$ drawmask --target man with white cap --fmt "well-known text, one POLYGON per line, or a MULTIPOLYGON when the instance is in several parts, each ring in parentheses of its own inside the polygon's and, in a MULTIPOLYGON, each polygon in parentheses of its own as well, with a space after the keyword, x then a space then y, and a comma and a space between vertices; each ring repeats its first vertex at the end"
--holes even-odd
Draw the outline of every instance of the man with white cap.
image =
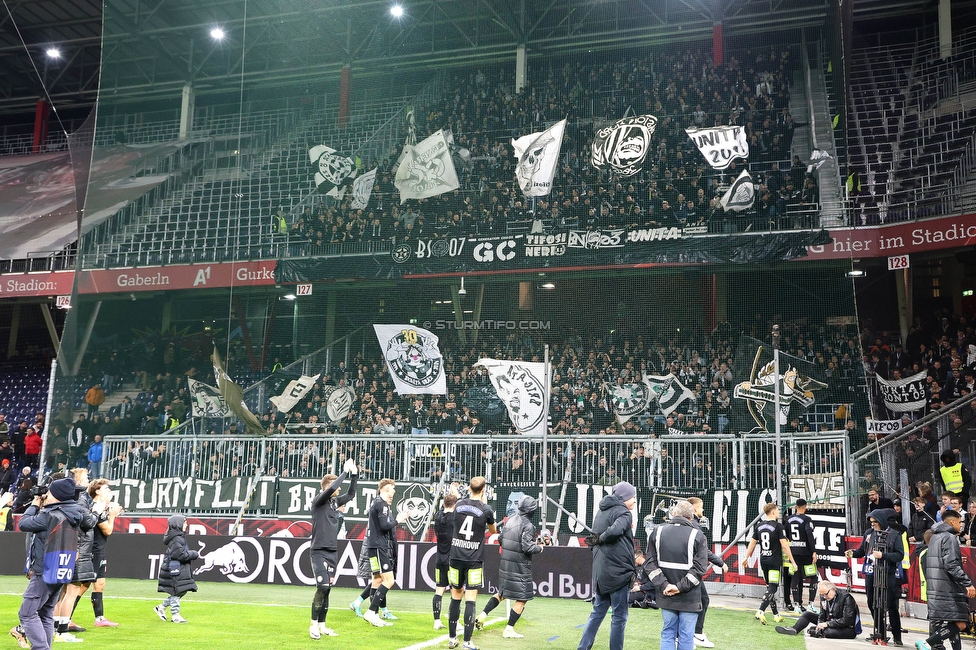
POLYGON ((612 615, 609 646, 611 650, 622 650, 628 614, 628 596, 632 579, 636 570, 634 551, 633 525, 636 506, 636 488, 628 482, 624 481, 615 485, 611 494, 603 498, 595 516, 591 534, 586 539, 587 544, 593 549, 592 584, 594 591, 593 609, 584 629, 578 650, 590 650, 608 609, 612 608, 612 615))

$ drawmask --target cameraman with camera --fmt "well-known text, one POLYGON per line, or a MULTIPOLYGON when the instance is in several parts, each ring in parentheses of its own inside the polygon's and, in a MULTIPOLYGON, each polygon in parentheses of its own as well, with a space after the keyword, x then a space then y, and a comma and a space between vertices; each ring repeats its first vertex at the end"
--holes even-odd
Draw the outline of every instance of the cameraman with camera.
POLYGON ((95 515, 86 512, 76 501, 77 490, 74 479, 62 478, 51 483, 49 487, 39 486, 34 489, 32 501, 19 521, 20 531, 34 533, 30 547, 27 565, 29 581, 19 612, 20 627, 10 631, 22 646, 24 636, 34 650, 50 650, 54 632, 53 611, 62 587, 73 579, 79 530, 89 530, 96 525, 95 515))

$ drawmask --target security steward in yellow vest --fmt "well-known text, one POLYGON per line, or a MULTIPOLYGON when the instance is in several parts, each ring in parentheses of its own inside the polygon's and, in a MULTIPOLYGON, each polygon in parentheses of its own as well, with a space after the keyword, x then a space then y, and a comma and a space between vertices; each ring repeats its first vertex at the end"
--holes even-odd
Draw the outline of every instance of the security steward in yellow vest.
POLYGON ((940 469, 940 477, 945 491, 961 495, 963 505, 969 502, 972 480, 971 474, 968 469, 963 466, 958 460, 955 453, 951 450, 946 450, 940 455, 943 465, 940 469))

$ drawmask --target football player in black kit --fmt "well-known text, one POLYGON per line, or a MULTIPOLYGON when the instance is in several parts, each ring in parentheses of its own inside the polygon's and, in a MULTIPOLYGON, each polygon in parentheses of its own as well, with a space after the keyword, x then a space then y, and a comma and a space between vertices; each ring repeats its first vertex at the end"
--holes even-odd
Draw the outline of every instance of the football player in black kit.
POLYGON ((379 483, 378 494, 371 505, 368 514, 368 528, 367 545, 371 570, 373 575, 373 586, 376 590, 371 599, 369 610, 363 613, 363 619, 377 627, 393 624, 387 621, 395 620, 392 614, 385 611, 382 619, 379 614, 380 606, 385 608, 387 592, 395 585, 396 555, 396 526, 411 516, 413 510, 405 510, 394 518, 392 507, 395 492, 395 481, 384 477, 379 483))
POLYGON ((450 555, 454 530, 454 510, 459 497, 455 494, 449 493, 443 497, 443 508, 435 514, 433 525, 436 538, 437 548, 435 567, 435 592, 432 603, 434 623, 433 629, 438 630, 444 627, 441 617, 443 595, 449 584, 448 578, 450 555))
POLYGON ((809 606, 814 608, 814 600, 819 580, 816 566, 817 558, 815 547, 814 527, 811 518, 805 514, 807 503, 805 499, 798 499, 796 503, 796 512, 786 520, 786 532, 794 559, 800 570, 793 573, 791 587, 794 612, 801 615, 805 610, 802 604, 803 588, 803 583, 809 579, 809 606))
POLYGON ((351 459, 347 459, 339 476, 328 474, 323 477, 321 482, 322 490, 314 499, 311 506, 312 522, 310 557, 316 584, 316 591, 312 605, 312 615, 309 634, 312 639, 318 639, 323 635, 333 637, 338 634, 325 624, 329 603, 330 590, 335 581, 338 558, 337 538, 341 521, 341 508, 355 497, 357 484, 358 470, 356 463, 351 459), (349 488, 342 496, 336 496, 344 481, 351 476, 349 488))
POLYGON ((465 598, 464 625, 464 650, 479 650, 471 641, 475 625, 475 614, 478 589, 483 586, 484 549, 486 532, 496 533, 494 511, 484 502, 486 483, 485 476, 476 476, 469 481, 469 497, 458 501, 455 507, 454 528, 450 557, 449 576, 452 597, 449 613, 449 649, 457 648, 459 644, 456 633, 460 612, 461 598, 465 598))
POLYGON ((756 620, 766 625, 765 611, 767 606, 772 609, 774 622, 781 622, 784 618, 779 614, 776 602, 776 593, 782 577, 783 561, 784 553, 788 559, 793 573, 797 572, 798 568, 792 554, 780 517, 779 505, 773 503, 766 503, 763 509, 766 519, 757 524, 746 551, 747 563, 758 543, 760 550, 760 565, 763 576, 767 584, 767 590, 755 616, 756 620))

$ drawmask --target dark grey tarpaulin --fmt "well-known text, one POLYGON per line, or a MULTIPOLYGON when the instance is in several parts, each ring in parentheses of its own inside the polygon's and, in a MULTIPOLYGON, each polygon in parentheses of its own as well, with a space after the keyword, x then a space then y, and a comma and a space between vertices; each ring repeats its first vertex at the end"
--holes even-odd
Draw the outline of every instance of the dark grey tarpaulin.
POLYGON ((277 261, 276 281, 286 283, 351 278, 394 279, 423 275, 544 269, 583 269, 588 267, 708 264, 750 264, 786 261, 806 256, 806 246, 823 245, 831 241, 827 230, 726 235, 690 234, 677 228, 635 229, 610 229, 595 231, 569 230, 537 235, 526 234, 419 239, 395 246, 390 253, 349 256, 287 258, 277 261))
POLYGON ((168 173, 152 173, 159 160, 187 145, 187 141, 141 146, 121 146, 91 149, 91 130, 80 129, 69 137, 70 152, 4 157, 0 160, 0 257, 7 259, 23 258, 34 252, 58 250, 78 238, 79 199, 85 209, 81 232, 85 232, 161 184, 169 177, 168 173))

